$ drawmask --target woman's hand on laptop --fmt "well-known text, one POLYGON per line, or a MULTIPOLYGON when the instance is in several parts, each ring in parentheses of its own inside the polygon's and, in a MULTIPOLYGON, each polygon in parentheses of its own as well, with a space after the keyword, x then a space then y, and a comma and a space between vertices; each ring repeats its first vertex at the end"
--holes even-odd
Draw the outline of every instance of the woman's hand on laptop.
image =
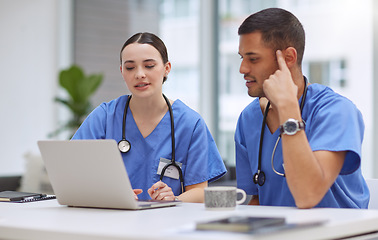
POLYGON ((176 197, 174 195, 171 188, 168 185, 161 181, 159 181, 153 185, 152 186, 149 190, 148 188, 148 192, 150 196, 153 200, 171 200, 169 201, 175 200, 176 197))
POLYGON ((133 189, 134 193, 134 196, 136 200, 138 200, 138 196, 136 196, 144 191, 141 189, 133 189))

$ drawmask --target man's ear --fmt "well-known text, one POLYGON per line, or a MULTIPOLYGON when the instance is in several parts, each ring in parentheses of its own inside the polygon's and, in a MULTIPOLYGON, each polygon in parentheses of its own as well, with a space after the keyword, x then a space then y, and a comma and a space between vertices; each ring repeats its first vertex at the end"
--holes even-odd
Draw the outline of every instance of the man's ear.
POLYGON ((297 53, 296 49, 292 47, 289 47, 283 51, 283 55, 286 63, 289 69, 290 68, 294 66, 297 65, 297 53))

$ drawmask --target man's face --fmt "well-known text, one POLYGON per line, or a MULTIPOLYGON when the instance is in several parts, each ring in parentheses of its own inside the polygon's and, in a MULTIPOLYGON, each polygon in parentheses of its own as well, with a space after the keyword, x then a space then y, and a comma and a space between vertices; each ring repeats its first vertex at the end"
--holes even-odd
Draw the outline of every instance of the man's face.
POLYGON ((260 32, 252 32, 254 33, 244 34, 240 35, 239 44, 239 54, 242 60, 239 71, 243 74, 246 81, 246 86, 248 89, 248 94, 252 97, 264 97, 265 95, 263 91, 263 82, 272 74, 278 69, 278 65, 276 60, 276 56, 274 50, 265 46, 262 41, 260 32))

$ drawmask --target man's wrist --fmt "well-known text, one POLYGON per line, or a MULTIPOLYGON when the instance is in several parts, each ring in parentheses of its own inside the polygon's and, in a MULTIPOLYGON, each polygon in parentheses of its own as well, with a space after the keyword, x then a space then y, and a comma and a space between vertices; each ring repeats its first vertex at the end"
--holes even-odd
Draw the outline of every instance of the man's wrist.
POLYGON ((304 130, 305 126, 305 124, 302 120, 298 120, 291 118, 288 119, 288 120, 283 123, 280 127, 280 134, 291 135, 289 136, 294 135, 301 130, 304 130))

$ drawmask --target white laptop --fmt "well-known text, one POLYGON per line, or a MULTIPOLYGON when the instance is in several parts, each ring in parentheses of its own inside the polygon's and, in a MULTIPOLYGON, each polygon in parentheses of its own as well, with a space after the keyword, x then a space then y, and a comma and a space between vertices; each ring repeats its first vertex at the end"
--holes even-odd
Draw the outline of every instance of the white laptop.
POLYGON ((38 141, 38 145, 55 195, 59 204, 77 207, 111 208, 116 209, 142 209, 173 206, 177 205, 180 201, 136 201, 134 195, 122 157, 115 140, 48 140, 46 141, 38 141))

